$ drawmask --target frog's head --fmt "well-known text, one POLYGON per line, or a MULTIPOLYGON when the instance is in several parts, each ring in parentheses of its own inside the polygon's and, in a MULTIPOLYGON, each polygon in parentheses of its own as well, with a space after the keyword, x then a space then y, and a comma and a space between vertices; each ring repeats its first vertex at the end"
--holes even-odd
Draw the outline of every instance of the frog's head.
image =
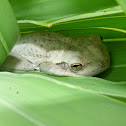
MULTIPOLYGON (((100 36, 96 35, 92 35, 86 36, 87 35, 80 37, 76 36, 74 37, 69 41, 68 42, 65 51, 63 47, 62 53, 62 57, 61 54, 59 58, 55 57, 52 63, 42 63, 40 66, 40 70, 49 74, 51 74, 63 76, 93 76, 98 74, 105 70, 109 67, 110 62, 109 53, 106 47, 101 43, 101 39, 100 36)), ((59 51, 58 52, 59 54, 59 51)))
POLYGON ((89 60, 89 61, 86 59, 77 60, 75 63, 75 59, 79 59, 74 57, 68 64, 69 68, 69 71, 72 73, 74 73, 78 76, 93 76, 98 74, 102 72, 108 68, 109 64, 109 58, 104 57, 104 59, 102 59, 98 61, 99 60, 96 60, 92 61, 94 60, 89 60))
POLYGON ((74 72, 77 76, 93 76, 98 74, 102 72, 108 68, 110 63, 110 60, 109 53, 106 47, 102 44, 101 39, 101 37, 97 35, 91 35, 93 36, 89 36, 89 38, 86 37, 86 44, 82 43, 78 49, 76 50, 78 51, 72 51, 65 54, 67 54, 66 59, 67 64, 69 69, 66 71, 69 71, 69 75, 71 72, 71 77, 74 72))

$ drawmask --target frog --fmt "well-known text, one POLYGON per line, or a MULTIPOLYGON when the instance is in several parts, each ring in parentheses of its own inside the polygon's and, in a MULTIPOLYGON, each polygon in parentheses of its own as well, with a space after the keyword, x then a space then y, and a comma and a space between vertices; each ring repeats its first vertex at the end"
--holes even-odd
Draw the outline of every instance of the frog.
POLYGON ((106 46, 103 44, 101 36, 96 34, 79 34, 81 35, 75 34, 67 34, 59 32, 49 31, 41 31, 37 32, 33 32, 24 34, 23 33, 20 39, 15 45, 10 52, 9 56, 6 59, 0 68, 1 69, 5 71, 18 72, 43 72, 47 74, 55 75, 60 76, 72 76, 76 77, 89 76, 94 76, 104 71, 109 67, 110 63, 110 57, 109 52, 106 46))

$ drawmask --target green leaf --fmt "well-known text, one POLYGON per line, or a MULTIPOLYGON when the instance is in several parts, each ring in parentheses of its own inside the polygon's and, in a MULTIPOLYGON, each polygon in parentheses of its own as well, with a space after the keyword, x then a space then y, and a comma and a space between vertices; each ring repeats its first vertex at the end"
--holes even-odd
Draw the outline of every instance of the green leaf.
POLYGON ((7 126, 13 125, 24 126, 85 126, 125 126, 126 122, 125 120, 126 114, 126 92, 125 94, 126 86, 126 50, 126 27, 125 23, 126 21, 126 17, 124 12, 123 7, 114 0, 64 0, 65 1, 53 0, 9 0, 10 3, 13 9, 19 24, 21 32, 29 32, 43 30, 47 30, 58 31, 70 34, 79 34, 83 33, 92 34, 97 34, 102 35, 105 44, 110 51, 111 57, 111 63, 110 68, 96 77, 81 77, 77 78, 71 77, 60 77, 47 75, 43 73, 24 73, 16 73, 0 72, 0 126, 7 126))
POLYGON ((112 8, 119 5, 113 0, 105 0, 107 1, 102 0, 96 1, 92 0, 86 1, 78 0, 66 0, 62 1, 56 0, 50 0, 46 1, 40 0, 34 1, 36 0, 26 0, 28 1, 23 0, 19 0, 17 1, 13 0, 9 0, 9 1, 13 8, 15 13, 18 20, 25 20, 42 21, 51 21, 72 16, 80 15, 86 13, 91 13, 96 11, 101 10, 108 8, 112 8), (90 6, 89 8, 89 4, 90 2, 90 6))
POLYGON ((1 15, 0 22, 0 65, 1 65, 3 61, 4 61, 7 56, 8 54, 9 56, 9 51, 11 50, 15 43, 18 39, 19 35, 19 27, 18 27, 16 19, 14 15, 11 7, 10 6, 9 2, 6 0, 2 1, 4 0, 0 0, 0 17, 1 15))
POLYGON ((111 64, 109 69, 99 75, 99 77, 101 77, 108 80, 117 81, 126 81, 126 57, 125 59, 126 53, 126 40, 123 40, 122 38, 122 42, 120 38, 120 42, 118 39, 117 41, 113 39, 113 41, 107 41, 103 43, 108 47, 109 51, 110 49, 111 60, 111 64))
POLYGON ((126 1, 124 0, 116 0, 125 12, 126 14, 126 1))
POLYGON ((109 126, 113 125, 117 126, 122 125, 120 126, 125 126, 126 109, 126 105, 124 101, 126 95, 125 90, 125 86, 126 82, 113 82, 107 81, 97 78, 86 77, 82 78, 66 77, 57 77, 39 73, 35 74, 35 73, 28 74, 26 73, 20 74, 4 73, 0 73, 0 82, 1 80, 0 86, 3 88, 0 88, 0 109, 1 111, 0 118, 2 118, 2 121, 0 121, 0 124, 5 126, 12 125, 16 125, 23 126, 21 125, 33 126, 37 125, 38 126, 71 126, 69 125, 76 126, 81 126, 85 125, 89 126, 96 125, 109 126), (123 100, 116 98, 124 96, 123 100))
MULTIPOLYGON (((45 1, 41 0, 37 1, 33 0, 28 0, 24 2, 24 0, 19 0, 17 1, 13 0, 9 0, 13 8, 19 23, 21 23, 21 28, 27 24, 27 23, 40 25, 49 27, 53 25, 61 22, 65 22, 73 20, 84 19, 95 17, 100 17, 98 16, 105 17, 120 16, 124 16, 123 10, 121 8, 116 2, 115 0, 109 0, 103 1, 105 0, 93 1, 95 0, 84 1, 78 0, 80 1, 72 0, 64 0, 63 2, 56 0, 51 0, 45 1)), ((26 25, 27 27, 29 26, 27 25, 26 25)), ((32 25, 31 26, 32 28, 32 25)))
POLYGON ((18 20, 18 22, 22 32, 34 31, 43 30, 52 30, 59 31, 63 30, 63 31, 72 33, 74 32, 75 34, 80 33, 99 34, 103 36, 103 38, 109 39, 114 38, 125 38, 126 31, 126 27, 125 23, 126 17, 121 7, 117 4, 115 0, 105 0, 107 1, 102 0, 98 0, 97 2, 93 0, 84 0, 86 1, 78 0, 80 1, 72 0, 64 0, 63 2, 56 0, 50 0, 46 1, 40 0, 37 1, 33 0, 21 1, 23 0, 14 1, 16 0, 9 0, 13 8, 15 13, 18 20))

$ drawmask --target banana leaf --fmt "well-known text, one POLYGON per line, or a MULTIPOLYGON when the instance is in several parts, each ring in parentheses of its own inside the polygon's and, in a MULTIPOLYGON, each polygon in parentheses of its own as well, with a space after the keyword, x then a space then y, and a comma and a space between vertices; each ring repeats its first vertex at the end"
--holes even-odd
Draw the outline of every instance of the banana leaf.
POLYGON ((126 76, 126 57, 125 59, 126 51, 126 28, 125 21, 126 23, 125 9, 126 5, 124 0, 105 0, 96 0, 98 1, 90 0, 66 0, 62 1, 56 0, 17 0, 9 0, 11 7, 12 7, 21 31, 23 35, 23 33, 38 31, 42 30, 53 31, 58 31, 69 34, 79 34, 83 33, 90 34, 98 34, 102 36, 105 44, 110 51, 111 59, 111 64, 109 69, 95 77, 61 77, 49 75, 43 73, 33 72, 24 72, 18 73, 4 72, 0 72, 0 126, 13 126, 17 125, 22 126, 72 126, 95 126, 93 125, 102 126, 113 126, 125 126, 126 122, 126 76))

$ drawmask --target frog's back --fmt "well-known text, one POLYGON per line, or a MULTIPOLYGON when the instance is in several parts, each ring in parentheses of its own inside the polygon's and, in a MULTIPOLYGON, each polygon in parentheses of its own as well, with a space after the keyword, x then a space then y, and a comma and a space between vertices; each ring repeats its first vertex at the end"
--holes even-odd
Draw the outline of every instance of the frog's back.
POLYGON ((23 57, 31 62, 33 62, 35 64, 39 64, 48 60, 48 61, 54 59, 55 57, 55 60, 57 62, 63 61, 61 60, 62 56, 65 52, 67 50, 72 50, 69 48, 73 48, 73 51, 75 47, 71 45, 75 43, 72 40, 73 38, 66 35, 60 34, 62 33, 52 32, 47 32, 43 31, 45 32, 39 32, 24 34, 22 36, 18 43, 15 45, 10 54, 11 55, 15 54, 19 55, 23 57))
MULTIPOLYGON (((83 34, 81 35, 72 35, 64 34, 57 32, 41 31, 43 32, 36 32, 25 34, 23 34, 20 40, 17 44, 18 45, 26 45, 25 49, 26 47, 27 49, 27 45, 30 44, 34 44, 35 46, 43 48, 48 51, 53 50, 72 50, 74 51, 78 49, 79 50, 81 49, 79 48, 85 47, 83 48, 87 47, 87 46, 92 44, 92 42, 90 40, 91 37, 88 35, 83 34)), ((98 37, 97 35, 96 38, 98 37)))
POLYGON ((54 63, 58 62, 62 62, 64 60, 63 58, 64 56, 67 52, 71 54, 74 52, 77 52, 83 55, 88 60, 90 56, 92 61, 93 59, 92 54, 88 48, 88 46, 89 48, 92 44, 94 49, 95 47, 99 48, 100 47, 101 49, 101 44, 99 40, 95 40, 95 39, 99 39, 99 37, 94 35, 92 37, 84 34, 82 35, 67 35, 57 32, 51 32, 43 31, 41 32, 37 32, 25 34, 23 34, 21 38, 17 44, 14 47, 11 52, 12 55, 15 54, 19 55, 31 62, 38 65, 39 64, 43 62, 54 62, 54 63), (97 46, 100 45, 99 47, 97 46))

